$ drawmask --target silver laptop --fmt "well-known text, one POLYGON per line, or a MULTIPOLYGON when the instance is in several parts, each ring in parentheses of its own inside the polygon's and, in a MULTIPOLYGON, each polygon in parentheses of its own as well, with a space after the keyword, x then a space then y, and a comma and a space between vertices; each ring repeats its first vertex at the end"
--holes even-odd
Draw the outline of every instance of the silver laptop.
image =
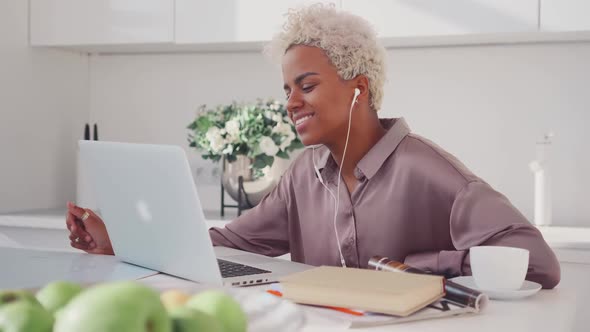
POLYGON ((213 247, 187 158, 184 150, 176 146, 88 141, 79 141, 81 167, 85 168, 94 191, 97 206, 105 223, 116 255, 123 261, 201 283, 220 285, 242 286, 274 282, 282 276, 308 269, 306 265, 223 247, 213 247))

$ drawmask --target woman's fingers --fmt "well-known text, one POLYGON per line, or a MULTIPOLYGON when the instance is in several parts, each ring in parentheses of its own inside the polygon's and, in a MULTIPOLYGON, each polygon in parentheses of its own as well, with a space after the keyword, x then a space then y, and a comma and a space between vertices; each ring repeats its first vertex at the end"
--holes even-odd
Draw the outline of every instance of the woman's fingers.
POLYGON ((113 250, 104 249, 100 248, 101 249, 94 249, 87 251, 87 252, 91 254, 104 255, 113 255, 115 254, 111 251, 113 250))
POLYGON ((95 218, 98 220, 101 220, 99 216, 97 215, 96 214, 93 210, 87 209, 89 210, 85 210, 89 213, 90 217, 95 218))
POLYGON ((66 216, 66 223, 68 230, 72 231, 71 230, 74 225, 77 225, 78 227, 85 228, 83 223, 81 219, 74 210, 74 207, 71 202, 68 202, 67 207, 68 205, 68 210, 66 216))
MULTIPOLYGON (((72 202, 68 202, 68 211, 66 220, 67 228, 78 237, 85 239, 86 243, 92 241, 92 237, 87 231, 84 222, 80 219, 87 210, 81 208, 76 206, 72 202)), ((89 210, 89 215, 95 216, 95 214, 89 210)))
POLYGON ((72 226, 75 224, 75 218, 73 214, 72 214, 68 211, 66 215, 66 225, 68 230, 71 231, 72 226))
POLYGON ((86 250, 90 250, 96 248, 96 243, 92 240, 88 241, 73 234, 70 234, 69 237, 71 246, 78 249, 86 250))
POLYGON ((91 210, 82 208, 69 201, 67 204, 68 212, 66 222, 68 229, 71 233, 69 237, 72 247, 78 249, 94 254, 114 254, 112 250, 106 229, 103 224, 102 219, 91 210), (81 219, 85 216, 84 220, 81 219))
POLYGON ((87 244, 78 243, 73 241, 70 242, 71 247, 88 252, 93 249, 87 244))
POLYGON ((68 211, 74 215, 76 217, 81 219, 83 215, 88 211, 85 209, 75 205, 74 203, 70 202, 68 202, 67 205, 68 211))
POLYGON ((73 228, 82 228, 81 226, 76 219, 76 217, 72 214, 68 212, 66 216, 66 223, 68 230, 72 231, 73 228))
POLYGON ((80 242, 75 241, 75 239, 71 239, 70 237, 70 245, 75 248, 77 249, 84 250, 89 250, 90 248, 89 244, 80 241, 80 242))
POLYGON ((69 236, 69 239, 78 243, 84 243, 89 245, 93 243, 95 243, 94 242, 91 237, 87 236, 85 237, 81 237, 71 233, 69 236))
POLYGON ((69 239, 77 243, 86 244, 89 242, 84 238, 72 233, 69 235, 69 239))
POLYGON ((69 229, 72 235, 73 233, 74 237, 78 237, 86 242, 89 242, 93 240, 91 235, 85 230, 80 227, 75 223, 73 223, 70 227, 69 229))

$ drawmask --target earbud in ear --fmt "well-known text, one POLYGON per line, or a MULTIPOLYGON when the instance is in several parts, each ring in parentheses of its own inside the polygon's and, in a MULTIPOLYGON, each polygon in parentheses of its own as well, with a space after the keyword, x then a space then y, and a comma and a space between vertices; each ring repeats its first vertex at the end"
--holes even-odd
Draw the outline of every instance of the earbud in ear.
POLYGON ((358 97, 356 96, 360 95, 360 89, 356 88, 355 87, 354 93, 354 97, 358 97))

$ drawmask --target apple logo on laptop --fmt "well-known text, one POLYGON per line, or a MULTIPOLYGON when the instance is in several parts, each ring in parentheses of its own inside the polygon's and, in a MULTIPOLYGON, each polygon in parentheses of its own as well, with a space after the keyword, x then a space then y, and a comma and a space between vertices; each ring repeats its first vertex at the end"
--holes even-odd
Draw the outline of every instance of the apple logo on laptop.
POLYGON ((136 209, 140 218, 142 222, 147 223, 151 223, 151 222, 153 218, 148 205, 145 201, 141 200, 139 200, 136 205, 136 209))

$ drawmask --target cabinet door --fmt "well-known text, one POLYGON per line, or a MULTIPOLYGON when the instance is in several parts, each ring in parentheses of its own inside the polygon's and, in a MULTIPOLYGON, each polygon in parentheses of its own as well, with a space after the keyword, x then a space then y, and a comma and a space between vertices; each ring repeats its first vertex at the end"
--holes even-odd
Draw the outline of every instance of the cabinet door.
POLYGON ((118 0, 114 1, 98 0, 30 0, 30 12, 31 44, 41 46, 99 45, 174 42, 174 0, 118 0))
POLYGON ((548 31, 563 31, 590 30, 590 1, 586 0, 541 0, 541 30, 548 31))
POLYGON ((381 37, 403 37, 449 35, 462 35, 467 34, 524 31, 535 31, 538 27, 538 0, 444 0, 373 0, 369 1, 359 0, 342 0, 342 8, 365 18, 373 24, 381 37))
POLYGON ((258 41, 270 40, 274 34, 279 31, 285 19, 284 15, 289 8, 318 2, 339 4, 340 0, 222 0, 210 1, 176 0, 176 43, 216 43, 258 41))

